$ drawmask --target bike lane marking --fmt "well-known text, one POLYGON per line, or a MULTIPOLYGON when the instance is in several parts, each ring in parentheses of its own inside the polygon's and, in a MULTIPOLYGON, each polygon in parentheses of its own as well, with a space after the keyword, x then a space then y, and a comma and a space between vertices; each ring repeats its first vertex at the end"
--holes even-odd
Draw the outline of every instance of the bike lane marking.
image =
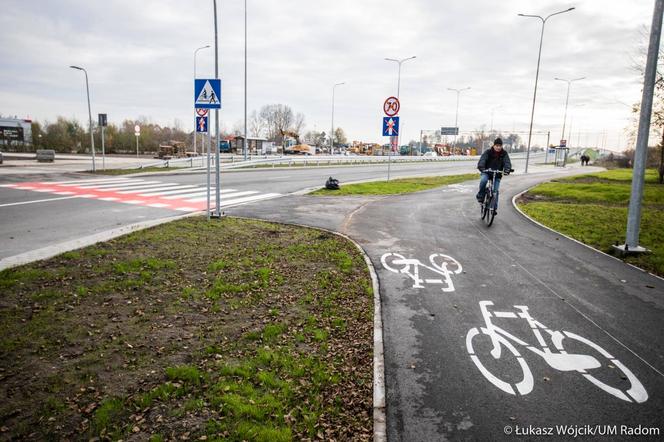
POLYGON ((463 216, 477 231, 483 238, 502 254, 508 258, 531 278, 557 298, 563 301, 579 315, 614 341, 658 374, 664 377, 664 374, 641 356, 600 325, 598 323, 575 306, 570 303, 561 295, 521 264, 518 260, 507 253, 487 235, 484 231, 477 227, 467 215, 465 211, 461 210, 463 216))

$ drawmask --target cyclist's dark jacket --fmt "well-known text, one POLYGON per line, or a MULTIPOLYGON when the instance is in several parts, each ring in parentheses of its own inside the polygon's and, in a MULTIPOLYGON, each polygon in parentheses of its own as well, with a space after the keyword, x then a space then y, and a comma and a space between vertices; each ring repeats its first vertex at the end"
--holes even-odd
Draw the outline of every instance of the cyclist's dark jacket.
POLYGON ((500 153, 493 149, 493 146, 492 148, 484 152, 481 156, 478 162, 477 168, 482 172, 486 169, 501 170, 499 171, 508 170, 508 172, 511 168, 511 162, 508 153, 503 149, 500 153))

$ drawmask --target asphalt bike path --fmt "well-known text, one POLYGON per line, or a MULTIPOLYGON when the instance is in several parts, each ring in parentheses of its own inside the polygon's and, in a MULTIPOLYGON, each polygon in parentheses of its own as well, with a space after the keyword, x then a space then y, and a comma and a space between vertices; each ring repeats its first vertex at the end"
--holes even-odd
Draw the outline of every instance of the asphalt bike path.
POLYGON ((565 440, 598 436, 613 440, 629 440, 630 434, 651 432, 640 440, 661 439, 664 383, 664 281, 547 230, 526 219, 512 207, 511 197, 552 175, 506 176, 501 186, 500 205, 494 225, 487 229, 480 219, 479 205, 474 200, 476 181, 403 196, 339 198, 287 197, 254 206, 231 208, 228 214, 323 227, 345 233, 362 245, 378 272, 383 315, 388 441, 479 440, 565 440), (654 426, 661 432, 659 437, 652 434, 654 426))

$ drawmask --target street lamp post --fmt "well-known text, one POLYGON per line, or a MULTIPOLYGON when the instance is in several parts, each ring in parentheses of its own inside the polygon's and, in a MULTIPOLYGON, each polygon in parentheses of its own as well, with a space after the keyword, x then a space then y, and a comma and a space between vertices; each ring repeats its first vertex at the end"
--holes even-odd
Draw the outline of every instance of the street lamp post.
POLYGON ((91 112, 90 99, 88 77, 87 72, 84 68, 72 65, 71 68, 83 71, 85 73, 86 83, 87 98, 89 115, 89 127, 91 143, 92 159, 92 171, 94 172, 96 171, 95 160, 95 149, 93 132, 92 125, 91 112))
POLYGON ((587 78, 585 77, 581 77, 573 79, 570 80, 561 78, 555 77, 555 80, 567 82, 567 90, 565 106, 564 117, 563 123, 561 140, 566 139, 565 136, 566 118, 568 106, 570 91, 570 87, 572 82, 581 80, 587 78))
MULTIPOLYGON (((398 63, 398 74, 397 95, 397 99, 400 99, 400 85, 401 65, 405 62, 416 58, 416 56, 412 56, 403 59, 399 59, 385 58, 386 61, 392 61, 398 63)), ((390 147, 388 157, 388 182, 390 178, 391 155, 392 153, 392 144, 390 147)), ((401 129, 399 129, 399 133, 396 136, 396 144, 398 150, 401 129)))
POLYGON ((458 118, 459 102, 460 94, 462 91, 469 90, 472 88, 470 87, 460 89, 448 88, 448 90, 455 91, 457 94, 456 111, 455 122, 455 126, 457 134, 455 135, 454 144, 454 149, 456 148, 456 144, 458 135, 458 118))
POLYGON ((518 16, 524 17, 539 18, 542 22, 542 26, 539 47, 537 66, 535 84, 531 114, 531 118, 527 148, 527 152, 525 170, 526 174, 528 171, 528 166, 532 135, 532 131, 536 98, 539 72, 541 58, 541 54, 544 31, 545 24, 548 19, 553 16, 571 11, 576 8, 572 7, 571 8, 551 14, 544 18, 538 15, 518 14, 518 16))
MULTIPOLYGON (((196 71, 196 60, 197 52, 200 50, 205 49, 210 47, 210 45, 206 45, 196 49, 194 52, 194 78, 195 80, 197 76, 196 71)), ((195 127, 194 134, 194 152, 197 153, 197 132, 195 127)), ((195 111, 195 113, 195 118, 197 115, 195 111)))
POLYGON ((244 160, 247 160, 248 141, 247 126, 247 0, 244 0, 244 144, 244 160))
POLYGON ((344 85, 345 81, 340 83, 333 84, 332 105, 331 123, 330 142, 330 155, 334 154, 333 142, 334 136, 334 115, 335 93, 335 89, 337 86, 344 85))

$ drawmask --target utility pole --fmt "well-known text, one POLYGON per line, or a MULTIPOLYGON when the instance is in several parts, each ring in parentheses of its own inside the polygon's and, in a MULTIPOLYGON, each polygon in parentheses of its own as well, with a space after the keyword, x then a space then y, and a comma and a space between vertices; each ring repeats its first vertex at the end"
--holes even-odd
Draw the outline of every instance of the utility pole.
POLYGON ((647 250, 639 245, 639 233, 641 217, 641 206, 642 202, 647 151, 655 82, 664 8, 664 0, 656 0, 653 14, 646 65, 644 76, 644 84, 642 96, 638 131, 634 162, 631 192, 628 215, 625 244, 615 247, 622 253, 633 253, 646 252, 647 250))

